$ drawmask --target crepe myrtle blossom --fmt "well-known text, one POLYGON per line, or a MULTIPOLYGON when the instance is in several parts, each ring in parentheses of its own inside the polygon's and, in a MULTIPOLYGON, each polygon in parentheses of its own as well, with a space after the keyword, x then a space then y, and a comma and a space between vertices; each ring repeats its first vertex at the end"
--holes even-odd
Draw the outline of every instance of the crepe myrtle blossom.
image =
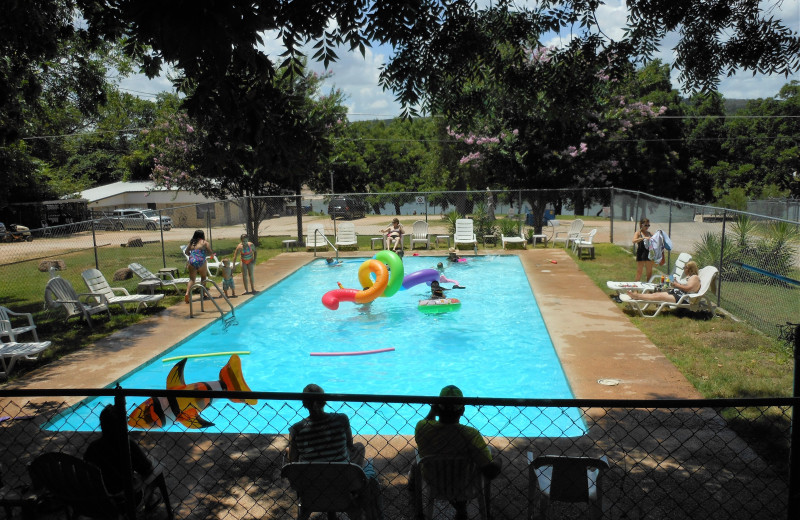
MULTIPOLYGON (((519 134, 519 129, 513 129, 510 133, 506 132, 501 132, 496 136, 477 135, 473 133, 465 134, 452 129, 448 126, 446 130, 449 136, 469 146, 478 146, 482 148, 487 152, 500 146, 505 142, 517 137, 519 134)), ((477 164, 486 158, 486 154, 477 151, 461 157, 460 164, 466 164, 470 163, 477 164)), ((488 132, 488 128, 483 129, 488 132)))

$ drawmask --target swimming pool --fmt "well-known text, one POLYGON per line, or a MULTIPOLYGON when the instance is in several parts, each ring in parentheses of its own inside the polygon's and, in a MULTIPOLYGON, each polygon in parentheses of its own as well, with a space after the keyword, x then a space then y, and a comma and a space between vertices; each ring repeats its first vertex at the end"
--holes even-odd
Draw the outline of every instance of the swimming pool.
MULTIPOLYGON (((318 383, 326 392, 389 395, 438 395, 440 388, 450 383, 461 387, 465 396, 519 398, 573 398, 572 394, 551 342, 518 256, 469 257, 467 262, 447 265, 446 275, 466 288, 446 293, 463 301, 460 311, 435 315, 418 312, 416 303, 431 293, 424 283, 364 306, 345 302, 335 312, 322 306, 321 296, 338 285, 358 289, 357 271, 363 260, 350 259, 333 268, 319 258, 236 309, 237 325, 226 328, 220 320, 172 348, 164 355, 140 367, 120 382, 123 388, 165 388, 167 375, 176 362, 163 363, 163 357, 245 350, 252 353, 241 357, 244 376, 252 391, 299 392, 308 382, 318 383), (387 348, 395 351, 360 356, 316 357, 309 353, 373 350, 387 348)), ((467 407, 469 422, 487 435, 520 436, 574 436, 586 432, 578 411, 567 409, 544 417, 539 409, 509 409, 497 415, 467 407)), ((201 416, 215 424, 206 431, 285 432, 299 417, 295 405, 260 401, 256 408, 217 399, 201 416)), ((381 407, 373 413, 383 418, 380 425, 352 411, 364 403, 330 403, 333 410, 340 406, 350 415, 353 429, 361 434, 384 433, 413 434, 413 426, 420 417, 419 407, 404 405, 381 407)), ((94 430, 100 409, 112 399, 90 400, 52 421, 49 430, 94 430)), ((216 381, 227 357, 190 358, 185 367, 186 383, 216 381)), ((405 257, 405 274, 434 267, 441 257, 405 257)), ((170 425, 167 430, 184 431, 184 426, 170 425)), ((129 400, 129 409, 145 400, 129 400)))

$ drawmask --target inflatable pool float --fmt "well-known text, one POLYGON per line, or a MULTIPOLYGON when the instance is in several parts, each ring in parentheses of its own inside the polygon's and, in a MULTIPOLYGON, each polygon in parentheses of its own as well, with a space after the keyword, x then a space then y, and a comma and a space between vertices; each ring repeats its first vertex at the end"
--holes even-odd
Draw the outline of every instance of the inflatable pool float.
POLYGON ((444 298, 440 299, 436 299, 420 300, 417 309, 426 314, 436 314, 454 311, 457 310, 461 307, 461 302, 456 298, 444 298))

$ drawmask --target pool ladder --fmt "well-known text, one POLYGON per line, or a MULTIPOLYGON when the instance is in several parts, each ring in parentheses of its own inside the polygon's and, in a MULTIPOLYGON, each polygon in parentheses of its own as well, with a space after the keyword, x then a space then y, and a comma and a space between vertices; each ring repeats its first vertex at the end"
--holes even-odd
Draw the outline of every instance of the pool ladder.
POLYGON ((217 299, 212 296, 204 285, 200 283, 192 285, 189 296, 190 296, 189 306, 190 310, 190 317, 194 318, 193 307, 193 298, 190 298, 197 288, 201 295, 200 302, 200 311, 205 313, 204 306, 204 302, 207 300, 211 301, 223 319, 224 324, 224 328, 236 323, 234 308, 230 301, 214 280, 207 279, 204 283, 209 283, 213 285, 228 305, 230 308, 230 314, 227 318, 225 313, 217 302, 217 299))

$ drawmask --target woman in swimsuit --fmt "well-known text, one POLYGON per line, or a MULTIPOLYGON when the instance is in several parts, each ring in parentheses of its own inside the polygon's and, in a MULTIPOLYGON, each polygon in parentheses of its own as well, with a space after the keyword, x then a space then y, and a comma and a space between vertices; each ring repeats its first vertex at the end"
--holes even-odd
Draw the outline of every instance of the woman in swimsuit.
POLYGON ((249 278, 250 292, 255 293, 254 276, 254 269, 256 257, 256 248, 254 244, 248 240, 248 234, 242 234, 240 237, 241 243, 237 247, 235 251, 233 261, 235 267, 237 258, 241 253, 243 284, 245 290, 243 294, 248 294, 248 280, 249 278))
POLYGON ((386 249, 389 249, 393 240, 394 244, 392 250, 396 251, 399 243, 402 249, 402 243, 404 231, 403 227, 400 223, 398 218, 394 218, 391 225, 388 228, 380 230, 382 233, 386 233, 386 249))
POLYGON ((646 278, 642 281, 647 282, 651 279, 654 263, 649 258, 649 247, 648 249, 649 239, 653 236, 650 232, 650 223, 649 219, 644 218, 640 220, 640 229, 635 233, 632 241, 636 248, 637 273, 633 281, 639 281, 646 266, 646 278))
POLYGON ((185 295, 185 302, 189 303, 191 289, 196 282, 196 278, 199 272, 202 285, 208 277, 208 272, 206 258, 215 256, 205 238, 203 230, 196 230, 193 235, 185 250, 188 259, 187 266, 189 273, 190 282, 187 287, 185 295))
POLYGON ((690 294, 698 292, 701 286, 698 267, 694 260, 686 263, 684 268, 685 284, 673 279, 669 284, 669 289, 665 291, 654 293, 635 293, 628 291, 627 295, 632 299, 636 300, 657 301, 662 301, 672 303, 677 303, 684 294, 690 294))

